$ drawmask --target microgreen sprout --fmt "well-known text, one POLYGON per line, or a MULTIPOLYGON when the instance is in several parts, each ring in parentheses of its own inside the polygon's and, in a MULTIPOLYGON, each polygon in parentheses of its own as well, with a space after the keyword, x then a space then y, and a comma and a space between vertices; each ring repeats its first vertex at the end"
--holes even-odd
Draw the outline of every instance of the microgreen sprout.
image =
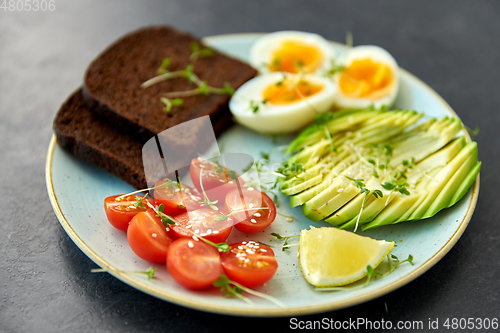
POLYGON ((148 194, 147 193, 141 198, 137 198, 137 203, 133 205, 135 206, 135 207, 143 209, 146 209, 146 207, 142 204, 144 199, 145 199, 148 194))
MULTIPOLYGON (((282 251, 284 251, 290 248, 288 243, 289 239, 293 238, 300 237, 300 235, 286 236, 281 236, 280 234, 276 233, 271 233, 271 235, 275 237, 279 240, 283 240, 284 242, 282 246, 282 251)), ((268 244, 267 246, 269 246, 268 244)))
POLYGON ((286 217, 286 221, 288 222, 292 222, 294 219, 294 217, 290 215, 285 214, 278 211, 277 210, 277 214, 282 216, 286 217))
POLYGON ((213 50, 209 48, 201 48, 200 44, 194 41, 190 43, 190 48, 191 46, 192 53, 190 56, 190 60, 194 62, 195 61, 200 57, 210 57, 214 55, 215 54, 213 50))
POLYGON ((168 72, 168 67, 170 66, 171 62, 171 58, 164 58, 160 66, 157 70, 157 74, 164 74, 168 72))
POLYGON ((253 113, 257 113, 260 109, 262 106, 266 105, 268 101, 267 99, 264 99, 260 101, 250 100, 250 109, 253 113))
POLYGON ((337 151, 337 147, 334 145, 332 137, 329 131, 327 126, 324 126, 324 128, 326 136, 330 143, 330 151, 334 151, 335 152, 337 151))
POLYGON ((161 204, 156 208, 148 202, 148 204, 157 214, 156 216, 160 217, 164 226, 168 228, 168 226, 175 225, 192 234, 194 239, 200 239, 206 243, 213 246, 220 252, 225 252, 229 251, 231 247, 225 242, 217 243, 212 242, 201 236, 197 234, 193 231, 191 229, 187 228, 181 224, 177 223, 171 216, 167 215, 163 212, 164 208, 163 204, 161 204))
MULTIPOLYGON (((194 72, 194 68, 192 64, 187 65, 185 69, 176 71, 169 71, 169 67, 172 59, 168 58, 163 59, 161 64, 157 71, 158 75, 140 84, 142 88, 147 88, 157 83, 170 79, 183 77, 187 79, 188 82, 196 84, 197 88, 185 91, 169 92, 164 94, 160 101, 165 105, 164 109, 166 112, 170 112, 174 106, 179 106, 183 104, 181 97, 186 97, 198 95, 203 95, 207 96, 211 94, 228 95, 232 96, 235 92, 230 83, 225 81, 223 88, 212 87, 205 81, 200 79, 194 72)), ((190 61, 195 61, 200 57, 209 57, 215 54, 213 50, 208 48, 203 48, 196 42, 192 42, 191 45, 192 53, 190 57, 190 61)))
POLYGON ((366 188, 365 182, 364 179, 355 179, 344 175, 344 177, 354 182, 355 186, 360 189, 360 194, 364 194, 364 197, 361 206, 360 212, 357 217, 355 228, 354 227, 354 232, 356 232, 359 225, 359 223, 364 207, 365 203, 373 196, 376 198, 380 198, 384 196, 383 195, 382 191, 377 189, 372 191, 366 188))
POLYGON ((400 261, 398 257, 396 255, 392 254, 389 256, 388 257, 390 272, 392 272, 402 264, 406 262, 410 263, 412 266, 414 265, 413 260, 413 256, 410 254, 406 260, 400 261))
POLYGON ((217 161, 216 164, 218 167, 215 172, 219 174, 223 173, 224 172, 227 181, 230 178, 237 181, 238 177, 235 171, 232 170, 228 170, 221 165, 217 161))
POLYGON ((203 176, 203 169, 200 169, 200 187, 201 187, 204 198, 204 202, 200 202, 200 206, 202 206, 202 207, 207 205, 214 210, 218 211, 220 209, 214 204, 217 204, 218 200, 212 201, 209 199, 204 189, 203 184, 202 178, 203 176))
POLYGON ((170 181, 171 182, 177 185, 177 183, 172 181, 169 179, 165 179, 166 183, 163 183, 157 186, 152 187, 138 190, 125 194, 122 195, 116 198, 115 199, 115 200, 119 200, 127 196, 133 195, 138 193, 145 192, 156 189, 161 188, 168 187, 172 189, 170 181))
POLYGON ((169 113, 172 109, 175 106, 179 106, 183 105, 183 100, 180 98, 176 98, 172 100, 165 97, 161 97, 160 100, 165 106, 164 109, 165 112, 169 113))
POLYGON ((164 213, 164 205, 162 204, 159 205, 158 208, 154 208, 151 204, 148 203, 151 208, 156 211, 157 215, 156 216, 161 218, 162 222, 165 227, 169 227, 169 225, 175 225, 176 223, 176 221, 170 216, 164 213))
POLYGON ((271 296, 263 293, 258 292, 249 288, 245 287, 238 283, 231 280, 225 275, 221 275, 220 278, 213 283, 213 286, 220 287, 221 292, 224 292, 223 297, 230 297, 234 296, 239 298, 244 301, 252 305, 254 304, 252 300, 242 295, 244 291, 245 292, 268 300, 283 308, 287 308, 282 302, 271 296))
POLYGON ((405 182, 399 183, 394 180, 390 180, 392 181, 385 182, 381 184, 382 187, 387 190, 391 191, 387 200, 386 205, 389 203, 389 200, 393 192, 398 192, 404 195, 410 195, 410 193, 407 188, 409 184, 405 182))
POLYGON ((165 93, 164 96, 168 98, 174 98, 194 96, 199 95, 203 95, 207 96, 211 94, 228 95, 232 96, 234 94, 234 90, 228 82, 225 83, 223 88, 216 88, 208 85, 207 81, 202 81, 197 83, 199 87, 191 90, 174 92, 165 93))
POLYGON ((335 60, 333 58, 330 63, 330 68, 324 71, 323 76, 325 77, 332 78, 338 73, 344 70, 346 66, 337 64, 335 60))
POLYGON ((293 162, 295 163, 284 162, 281 167, 277 169, 277 172, 282 175, 286 177, 287 177, 293 174, 297 174, 300 171, 305 172, 305 170, 302 164, 293 162))
POLYGON ((156 272, 157 268, 155 268, 149 267, 146 271, 142 271, 130 270, 126 271, 122 270, 110 269, 105 269, 101 268, 95 269, 91 269, 91 273, 109 272, 113 272, 132 273, 143 274, 147 275, 147 279, 150 280, 154 277, 154 275, 156 272))

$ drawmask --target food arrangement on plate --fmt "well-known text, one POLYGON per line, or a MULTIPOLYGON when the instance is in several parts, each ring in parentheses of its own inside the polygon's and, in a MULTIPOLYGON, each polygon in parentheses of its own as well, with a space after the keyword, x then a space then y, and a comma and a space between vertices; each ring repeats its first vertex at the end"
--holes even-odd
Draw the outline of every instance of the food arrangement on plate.
MULTIPOLYGON (((283 307, 279 300, 250 288, 259 287, 272 279, 279 267, 277 252, 290 251, 298 246, 297 261, 306 280, 317 290, 355 290, 392 271, 405 261, 413 265, 413 256, 401 261, 391 253, 397 242, 358 235, 359 231, 407 221, 426 219, 455 204, 465 195, 479 173, 481 162, 477 162, 477 145, 462 134, 463 126, 459 118, 426 118, 423 112, 391 109, 400 89, 400 75, 396 60, 385 50, 376 46, 348 47, 344 53, 338 55, 327 40, 316 34, 288 31, 267 34, 256 40, 249 52, 249 65, 216 51, 192 36, 167 27, 152 27, 133 32, 114 43, 91 63, 85 75, 84 87, 75 92, 61 107, 54 121, 54 129, 59 145, 83 160, 110 172, 138 190, 103 198, 106 217, 113 227, 125 232, 130 248, 140 259, 157 264, 165 263, 171 277, 185 288, 199 290, 215 286, 224 290, 226 296, 234 296, 248 302, 247 294, 263 297, 283 307), (215 136, 231 127, 233 120, 262 137, 286 133, 293 138, 284 145, 262 153, 260 159, 253 158, 246 168, 231 168, 229 153, 204 156, 214 146, 195 124, 165 137, 160 145, 158 138, 181 124, 209 116, 215 136), (291 207, 302 207, 303 219, 292 223, 303 223, 301 234, 283 235, 268 231, 273 224, 289 222, 276 219, 281 213, 277 202, 288 197, 291 207), (171 159, 163 170, 161 162, 153 173, 146 167, 145 150, 149 142, 157 142, 161 161, 171 159), (249 239, 231 243, 225 243, 235 231, 249 239), (279 166, 273 169, 269 156, 283 153, 279 166), (263 233, 281 242, 278 246, 262 242, 263 233), (312 227, 316 221, 326 221, 332 226, 312 227), (385 260, 389 268, 384 271, 377 267, 385 260), (366 283, 351 284, 364 278, 366 283)), ((146 272, 151 279, 155 269, 146 272)))

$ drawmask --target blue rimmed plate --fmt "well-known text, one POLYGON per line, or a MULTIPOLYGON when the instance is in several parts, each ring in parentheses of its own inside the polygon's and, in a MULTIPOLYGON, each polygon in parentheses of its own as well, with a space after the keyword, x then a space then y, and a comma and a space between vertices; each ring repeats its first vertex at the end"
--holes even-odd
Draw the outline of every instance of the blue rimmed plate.
MULTIPOLYGON (((468 225, 477 201, 479 189, 479 177, 465 196, 454 206, 441 212, 431 219, 415 222, 407 222, 366 231, 361 234, 375 238, 395 240, 398 246, 392 252, 400 258, 405 258, 412 253, 415 265, 403 265, 391 274, 375 281, 365 288, 339 292, 318 292, 304 280, 299 267, 296 250, 275 251, 279 266, 276 276, 264 286, 256 289, 274 297, 286 304, 286 309, 266 300, 253 298, 255 304, 251 305, 234 298, 224 298, 217 289, 196 292, 187 290, 177 284, 169 275, 165 267, 161 265, 153 265, 140 259, 130 250, 125 233, 115 229, 107 222, 103 207, 104 198, 111 195, 133 191, 130 186, 112 175, 79 160, 58 146, 54 135, 48 149, 46 164, 46 180, 49 197, 57 217, 67 233, 75 243, 88 257, 122 281, 146 293, 173 303, 205 311, 227 314, 251 316, 288 316, 315 313, 347 307, 373 299, 403 286, 422 274, 438 262, 456 243, 468 225), (144 275, 122 272, 133 270, 144 270, 151 266, 158 268, 155 278, 148 281, 144 275)), ((435 92, 423 82, 405 70, 400 69, 401 84, 395 107, 423 112, 430 117, 457 116, 450 106, 435 92)), ((260 233, 249 236, 233 230, 228 242, 251 239, 269 243, 276 242, 270 232, 276 232, 285 235, 295 235, 311 225, 326 226, 324 222, 313 223, 304 217, 300 208, 289 208, 288 198, 280 197, 280 212, 296 217, 293 222, 286 222, 286 218, 280 215, 272 226, 260 233)), ((270 137, 257 134, 235 124, 218 139, 219 146, 223 146, 225 152, 244 152, 258 158, 261 151, 268 151, 277 146, 270 137)), ((204 38, 207 44, 244 61, 252 44, 262 34, 232 34, 204 38)), ((344 45, 331 43, 338 53, 343 53, 344 45)), ((291 138, 280 138, 281 145, 291 138)))

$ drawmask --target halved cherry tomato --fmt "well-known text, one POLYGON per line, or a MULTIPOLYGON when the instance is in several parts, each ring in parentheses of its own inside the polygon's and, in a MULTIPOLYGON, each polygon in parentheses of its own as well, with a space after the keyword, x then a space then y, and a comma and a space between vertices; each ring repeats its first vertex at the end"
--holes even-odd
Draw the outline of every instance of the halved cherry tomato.
POLYGON ((128 195, 124 197, 121 195, 112 195, 104 199, 104 205, 106 216, 111 225, 120 230, 126 231, 133 217, 140 212, 146 211, 147 207, 147 202, 154 203, 150 198, 145 198, 140 205, 138 203, 142 196, 136 195, 128 195))
POLYGON ((159 217, 157 217, 155 211, 149 208, 147 211, 138 213, 131 221, 127 231, 127 236, 128 242, 132 250, 141 258, 147 261, 158 263, 165 262, 167 251, 173 240, 167 235, 166 228, 159 217))
POLYGON ((223 269, 228 278, 248 288, 256 287, 262 285, 271 279, 276 272, 278 265, 273 251, 270 247, 251 241, 245 241, 229 245, 231 248, 228 252, 224 252, 220 254, 223 269))
POLYGON ((234 189, 238 188, 236 181, 238 181, 241 187, 245 184, 244 180, 236 174, 234 174, 228 169, 224 167, 220 167, 212 161, 200 158, 196 158, 192 160, 190 167, 190 174, 193 184, 202 195, 203 193, 200 182, 200 174, 202 175, 201 179, 203 183, 203 188, 210 200, 218 200, 218 203, 223 205, 227 193, 234 189), (236 176, 237 180, 233 179, 231 175, 236 176))
POLYGON ((167 261, 166 265, 169 272, 173 279, 186 288, 193 289, 202 289, 208 287, 220 277, 222 270, 218 250, 214 247, 200 240, 196 241, 192 239, 184 238, 174 241, 169 248, 167 254, 167 261))
POLYGON ((227 194, 225 201, 226 208, 229 212, 242 211, 233 215, 234 227, 238 230, 247 233, 254 233, 263 230, 273 223, 276 217, 276 207, 273 201, 265 194, 251 187, 246 188, 242 188, 241 192, 237 189, 232 191, 227 194))
POLYGON ((165 184, 165 185, 154 190, 154 198, 157 205, 164 204, 164 213, 171 216, 175 216, 183 213, 187 211, 191 211, 200 208, 200 201, 203 202, 203 196, 201 195, 193 188, 183 184, 179 188, 177 182, 167 181, 161 180, 156 183, 155 187, 165 184))
MULTIPOLYGON (((228 237, 231 231, 233 225, 233 221, 231 217, 228 217, 224 219, 217 217, 228 215, 224 210, 218 210, 216 211, 210 208, 202 208, 197 210, 181 214, 174 217, 174 220, 186 228, 188 228, 198 235, 201 236, 210 241, 216 243, 224 242, 228 237)), ((190 238, 194 235, 178 225, 172 225, 170 228, 177 238, 190 238)))

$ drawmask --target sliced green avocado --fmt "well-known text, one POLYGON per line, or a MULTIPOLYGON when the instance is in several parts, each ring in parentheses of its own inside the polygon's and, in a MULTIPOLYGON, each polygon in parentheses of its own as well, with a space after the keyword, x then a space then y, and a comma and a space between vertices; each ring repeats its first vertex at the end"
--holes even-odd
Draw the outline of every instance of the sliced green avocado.
POLYGON ((296 185, 288 187, 289 188, 282 188, 281 192, 285 195, 293 195, 301 192, 311 187, 320 183, 322 183, 321 182, 323 178, 322 174, 319 174, 307 180, 296 185))
MULTIPOLYGON (((359 225, 362 225, 373 220, 396 196, 395 194, 389 196, 389 193, 385 193, 382 198, 377 198, 373 197, 365 203, 363 210, 359 219, 359 225)), ((350 229, 355 228, 358 218, 358 214, 350 220, 341 226, 339 227, 342 229, 350 229)))
POLYGON ((428 194, 424 201, 420 205, 412 214, 409 218, 410 220, 421 219, 451 178, 464 162, 468 159, 471 154, 475 154, 477 156, 477 142, 470 142, 454 157, 452 161, 445 166, 430 182, 426 190, 428 194))
POLYGON ((477 149, 474 155, 474 150, 469 157, 459 168, 453 175, 425 213, 422 218, 428 218, 433 216, 442 209, 447 208, 453 196, 469 173, 470 170, 476 165, 477 161, 477 149))
POLYGON ((384 225, 393 224, 419 199, 421 195, 417 194, 411 194, 408 196, 400 194, 396 195, 395 199, 388 205, 378 214, 374 220, 362 226, 362 230, 365 230, 384 225))
POLYGON ((449 207, 450 207, 459 201, 465 194, 468 190, 469 188, 476 179, 481 167, 482 162, 478 162, 470 171, 452 198, 450 202, 449 207))
POLYGON ((358 215, 360 211, 362 203, 364 199, 364 195, 358 195, 355 197, 345 205, 329 217, 325 219, 325 221, 335 226, 339 226, 352 219, 358 215))
POLYGON ((353 186, 348 186, 344 189, 342 179, 337 178, 329 187, 303 205, 302 208, 304 215, 312 221, 319 221, 329 216, 343 206, 358 194, 359 190, 353 186))

